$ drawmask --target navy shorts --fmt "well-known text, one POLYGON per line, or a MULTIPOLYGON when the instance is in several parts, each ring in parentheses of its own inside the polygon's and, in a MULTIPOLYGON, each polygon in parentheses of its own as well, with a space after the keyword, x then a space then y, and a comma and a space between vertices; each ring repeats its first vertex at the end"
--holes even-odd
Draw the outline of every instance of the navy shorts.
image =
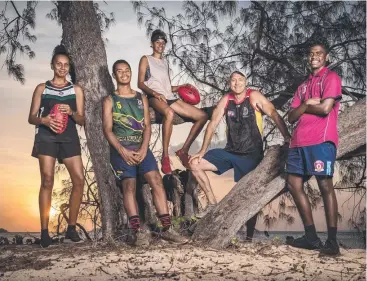
POLYGON ((334 165, 336 158, 336 148, 334 144, 330 142, 327 142, 316 145, 303 147, 290 148, 288 151, 288 156, 285 169, 286 173, 296 174, 304 176, 307 178, 313 175, 318 176, 328 176, 332 177, 334 172, 334 165))
POLYGON ((146 156, 141 163, 135 166, 130 166, 122 159, 121 155, 117 153, 117 151, 112 150, 110 154, 110 164, 116 178, 120 181, 127 178, 137 178, 138 175, 141 176, 151 171, 158 171, 157 163, 153 154, 149 148, 146 155, 146 156))
POLYGON ((229 170, 233 168, 234 170, 234 181, 237 182, 244 176, 256 168, 261 161, 263 157, 262 155, 238 155, 228 152, 223 149, 212 149, 205 154, 203 158, 214 165, 219 170, 213 172, 220 175, 229 170))

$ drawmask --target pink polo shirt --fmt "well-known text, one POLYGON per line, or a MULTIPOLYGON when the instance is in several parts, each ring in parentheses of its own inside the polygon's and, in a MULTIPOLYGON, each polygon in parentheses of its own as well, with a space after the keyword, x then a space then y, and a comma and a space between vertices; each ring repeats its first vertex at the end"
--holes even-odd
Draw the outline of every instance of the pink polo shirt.
POLYGON ((315 145, 329 141, 334 143, 337 148, 338 144, 338 133, 337 129, 338 121, 338 112, 340 105, 340 100, 342 96, 341 83, 340 77, 334 72, 325 67, 315 75, 311 74, 308 79, 299 86, 295 94, 290 108, 296 108, 300 106, 302 102, 310 98, 320 98, 323 100, 330 98, 336 99, 335 100, 334 106, 327 116, 322 116, 305 113, 300 116, 290 142, 290 147, 301 147, 315 145))

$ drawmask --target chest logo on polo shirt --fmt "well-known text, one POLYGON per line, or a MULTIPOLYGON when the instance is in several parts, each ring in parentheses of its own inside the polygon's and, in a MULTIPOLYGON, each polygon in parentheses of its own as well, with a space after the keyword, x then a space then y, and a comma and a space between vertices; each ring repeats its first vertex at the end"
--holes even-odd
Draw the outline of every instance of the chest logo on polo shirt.
POLYGON ((314 162, 315 173, 316 172, 320 172, 324 171, 324 162, 320 160, 318 160, 314 162))
POLYGON ((249 116, 249 111, 247 107, 245 107, 243 108, 242 117, 245 118, 249 116))

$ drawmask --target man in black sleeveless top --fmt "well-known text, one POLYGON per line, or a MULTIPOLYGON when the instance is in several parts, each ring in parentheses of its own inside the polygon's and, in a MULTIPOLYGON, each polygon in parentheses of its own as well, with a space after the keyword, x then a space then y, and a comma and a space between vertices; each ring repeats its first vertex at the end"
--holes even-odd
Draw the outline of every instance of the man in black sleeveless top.
MULTIPOLYGON (((206 171, 212 171, 219 175, 233 168, 234 170, 234 181, 237 182, 244 176, 257 167, 263 157, 263 147, 262 136, 263 132, 262 123, 262 113, 266 114, 274 121, 284 138, 285 142, 289 142, 290 136, 283 120, 278 114, 272 103, 257 90, 246 89, 247 80, 244 74, 238 71, 234 71, 230 77, 230 83, 231 93, 228 94, 221 98, 214 111, 206 130, 202 147, 200 151, 190 159, 190 167, 194 176, 208 198, 209 204, 206 210, 196 217, 203 217, 217 202, 212 190, 206 171), (214 149, 205 153, 210 143, 213 134, 223 116, 225 116, 227 125, 227 143, 224 149, 214 149)), ((250 240, 253 235, 257 214, 252 219, 247 222, 247 236, 250 240)))

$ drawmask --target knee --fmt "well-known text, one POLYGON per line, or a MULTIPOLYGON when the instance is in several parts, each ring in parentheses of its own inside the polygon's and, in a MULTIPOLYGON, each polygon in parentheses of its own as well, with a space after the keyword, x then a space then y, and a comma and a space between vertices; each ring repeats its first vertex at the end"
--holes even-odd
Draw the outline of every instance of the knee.
POLYGON ((332 179, 326 178, 321 178, 323 179, 317 178, 320 191, 323 194, 329 194, 334 192, 334 188, 333 186, 332 179))
POLYGON ((170 108, 168 107, 164 112, 165 119, 168 120, 172 121, 174 117, 175 112, 170 108))
POLYGON ((163 188, 163 183, 161 175, 160 176, 159 172, 154 173, 151 177, 152 189, 163 188))
POLYGON ((195 159, 190 162, 189 163, 189 168, 192 172, 194 175, 199 169, 199 164, 197 159, 195 159))
POLYGON ((42 177, 41 185, 41 189, 53 190, 51 189, 53 189, 54 181, 54 175, 52 174, 43 174, 42 177))
POLYGON ((301 191, 303 190, 303 186, 298 186, 295 184, 289 181, 287 181, 287 185, 286 186, 287 190, 291 193, 301 191))
POLYGON ((74 177, 73 182, 73 188, 75 188, 79 190, 83 190, 84 186, 84 176, 82 175, 76 175, 78 176, 74 177))
POLYGON ((135 179, 132 179, 128 178, 130 179, 125 179, 123 184, 123 188, 124 192, 131 193, 135 193, 136 191, 136 183, 135 179))
POLYGON ((205 124, 207 122, 208 118, 208 114, 202 110, 201 109, 200 121, 201 121, 205 124))

